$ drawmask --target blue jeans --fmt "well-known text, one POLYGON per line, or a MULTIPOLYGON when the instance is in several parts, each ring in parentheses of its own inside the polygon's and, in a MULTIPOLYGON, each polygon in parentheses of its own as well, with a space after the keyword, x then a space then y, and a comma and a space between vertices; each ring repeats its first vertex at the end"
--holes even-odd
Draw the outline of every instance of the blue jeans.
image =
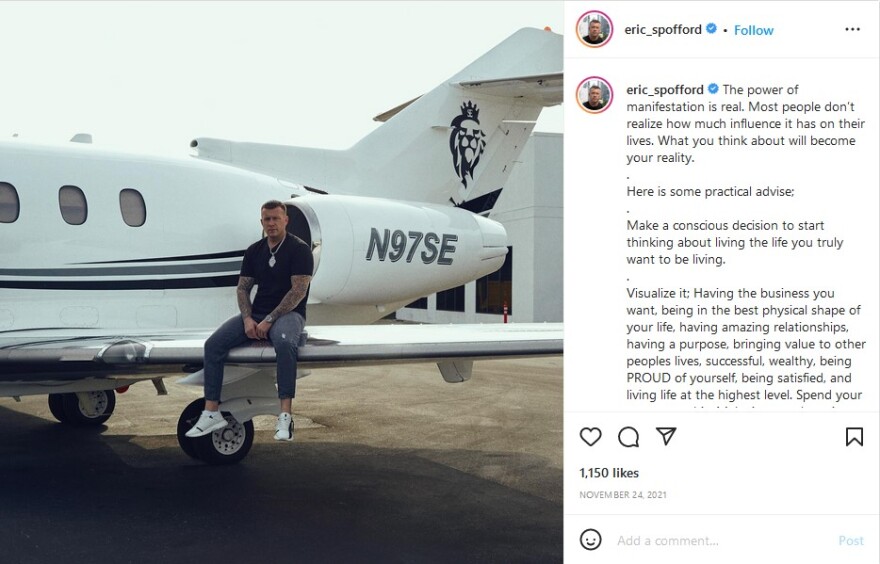
MULTIPOLYGON (((304 318, 298 313, 292 311, 281 316, 272 324, 268 335, 275 349, 276 355, 276 377, 279 399, 295 398, 298 343, 305 324, 304 318)), ((204 353, 204 398, 209 401, 220 401, 223 378, 224 363, 231 349, 251 341, 245 333, 243 320, 240 314, 224 322, 205 342, 204 353)), ((263 316, 254 316, 255 321, 260 322, 263 316)))

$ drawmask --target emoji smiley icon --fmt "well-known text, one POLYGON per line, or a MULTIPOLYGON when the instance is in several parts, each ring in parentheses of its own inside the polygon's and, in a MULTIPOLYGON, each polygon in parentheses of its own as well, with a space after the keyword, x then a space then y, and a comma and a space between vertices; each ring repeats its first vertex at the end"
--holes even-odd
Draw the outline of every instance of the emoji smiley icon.
POLYGON ((583 548, 591 551, 596 549, 600 546, 602 541, 600 533, 596 530, 591 528, 592 529, 587 529, 582 532, 580 538, 580 542, 583 548))

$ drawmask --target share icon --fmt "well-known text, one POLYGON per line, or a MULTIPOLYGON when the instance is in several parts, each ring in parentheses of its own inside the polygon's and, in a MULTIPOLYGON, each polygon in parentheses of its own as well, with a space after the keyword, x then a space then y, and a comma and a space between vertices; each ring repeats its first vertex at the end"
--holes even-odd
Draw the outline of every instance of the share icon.
POLYGON ((663 438, 664 446, 668 446, 669 442, 677 430, 677 427, 657 427, 656 429, 660 434, 663 438))

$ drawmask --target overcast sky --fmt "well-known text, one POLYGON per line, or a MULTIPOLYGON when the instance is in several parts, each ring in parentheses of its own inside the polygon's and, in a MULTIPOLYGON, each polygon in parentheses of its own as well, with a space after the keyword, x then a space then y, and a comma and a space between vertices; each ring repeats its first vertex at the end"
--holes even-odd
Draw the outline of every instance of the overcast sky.
MULTIPOLYGON (((549 27, 562 34, 563 2, 163 2, 4 2, 0 4, 3 87, 0 93, 0 139, 17 134, 22 140, 64 142, 77 132, 92 133, 96 145, 160 154, 186 155, 191 138, 207 136, 238 140, 345 149, 379 125, 371 118, 436 86, 521 27, 549 27)), ((536 130, 562 132, 562 107, 544 110, 536 130)))

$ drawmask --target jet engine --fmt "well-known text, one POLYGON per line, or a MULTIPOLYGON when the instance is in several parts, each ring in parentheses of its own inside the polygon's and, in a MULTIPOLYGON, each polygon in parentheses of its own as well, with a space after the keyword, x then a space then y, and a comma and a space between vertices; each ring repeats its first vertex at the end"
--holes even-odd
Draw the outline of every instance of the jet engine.
POLYGON ((462 209, 428 204, 351 196, 309 195, 288 200, 289 231, 311 244, 315 258, 315 268, 309 299, 336 305, 367 305, 391 303, 416 298, 463 284, 495 271, 503 265, 507 251, 506 232, 501 224, 462 209))

